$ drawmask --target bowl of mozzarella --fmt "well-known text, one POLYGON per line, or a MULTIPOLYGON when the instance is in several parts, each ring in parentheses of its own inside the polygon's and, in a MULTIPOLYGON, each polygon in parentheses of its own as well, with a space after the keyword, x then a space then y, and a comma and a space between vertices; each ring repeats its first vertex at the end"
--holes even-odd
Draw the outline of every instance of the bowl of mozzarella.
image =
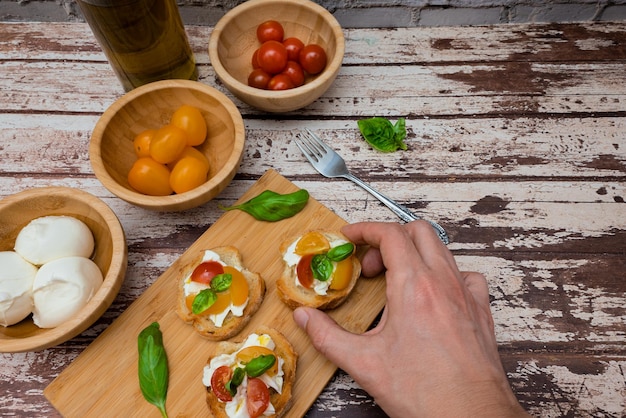
POLYGON ((127 266, 127 247, 123 229, 114 212, 100 199, 82 190, 66 187, 46 187, 26 190, 0 200, 0 303, 0 352, 14 352, 37 351, 61 344, 86 330, 107 310, 117 295, 124 279, 127 266))

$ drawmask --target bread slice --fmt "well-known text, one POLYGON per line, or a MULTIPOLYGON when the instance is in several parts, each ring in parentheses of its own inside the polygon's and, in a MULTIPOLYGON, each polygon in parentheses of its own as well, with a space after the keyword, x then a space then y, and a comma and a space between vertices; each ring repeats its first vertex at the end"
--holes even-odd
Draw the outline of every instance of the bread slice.
MULTIPOLYGON (((267 326, 262 326, 253 332, 259 335, 268 334, 272 339, 276 346, 274 350, 276 356, 284 361, 282 368, 284 373, 282 391, 281 393, 276 392, 273 388, 269 388, 270 392, 270 401, 276 412, 272 417, 283 417, 292 405, 292 390, 295 380, 298 355, 286 337, 276 330, 267 326)), ((206 401, 213 417, 220 418, 228 418, 225 409, 226 403, 219 400, 211 388, 207 386, 206 401)), ((209 364, 212 358, 221 354, 232 354, 240 349, 248 336, 243 337, 236 342, 228 341, 223 341, 217 344, 213 352, 206 363, 209 364)))
POLYGON ((178 301, 177 312, 180 318, 187 323, 192 324, 195 330, 208 339, 217 341, 229 338, 237 334, 249 321, 252 316, 259 308, 264 298, 266 287, 265 282, 259 274, 250 271, 244 267, 241 255, 236 247, 230 246, 226 246, 210 249, 219 255, 222 262, 242 272, 248 284, 249 290, 248 301, 241 316, 236 316, 229 311, 221 327, 217 327, 207 314, 193 314, 187 305, 184 284, 186 279, 203 260, 204 252, 202 252, 188 268, 183 270, 178 287, 178 301))
MULTIPOLYGON (((329 288, 326 295, 319 295, 313 290, 296 284, 296 266, 290 266, 284 261, 284 257, 288 249, 292 244, 300 239, 304 234, 283 242, 279 249, 284 262, 284 268, 281 277, 276 281, 278 295, 283 302, 292 309, 302 306, 307 306, 325 310, 336 308, 346 300, 352 291, 361 273, 361 264, 354 252, 351 257, 352 263, 352 275, 347 286, 340 290, 334 290, 329 288)), ((344 235, 338 232, 320 230, 319 232, 325 236, 331 242, 338 240, 349 241, 344 235)))

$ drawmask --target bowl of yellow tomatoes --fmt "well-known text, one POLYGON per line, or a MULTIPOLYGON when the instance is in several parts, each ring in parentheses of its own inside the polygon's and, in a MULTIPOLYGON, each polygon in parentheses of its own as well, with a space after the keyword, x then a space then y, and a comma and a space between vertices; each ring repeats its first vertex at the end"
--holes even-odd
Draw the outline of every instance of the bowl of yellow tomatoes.
POLYGON ((211 34, 208 50, 211 63, 219 79, 237 98, 254 107, 269 112, 287 112, 302 108, 312 103, 325 93, 335 80, 341 68, 345 50, 345 41, 341 26, 330 12, 311 0, 249 0, 233 8, 218 21, 211 34))
POLYGON ((112 104, 102 115, 95 126, 90 140, 89 155, 94 174, 109 191, 125 201, 143 208, 159 211, 181 211, 202 205, 215 197, 230 183, 240 166, 245 139, 245 128, 240 112, 231 100, 221 92, 200 82, 185 80, 163 80, 144 85, 127 93, 112 104))

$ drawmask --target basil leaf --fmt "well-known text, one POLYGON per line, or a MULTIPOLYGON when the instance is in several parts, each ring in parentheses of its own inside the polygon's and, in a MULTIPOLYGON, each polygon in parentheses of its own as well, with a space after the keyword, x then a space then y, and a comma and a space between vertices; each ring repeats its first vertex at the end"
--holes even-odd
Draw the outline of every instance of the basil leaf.
POLYGON ((228 211, 238 209, 248 213, 258 220, 272 222, 276 222, 293 216, 300 212, 306 205, 308 201, 309 195, 308 191, 303 188, 293 193, 287 194, 281 194, 268 190, 266 190, 257 196, 239 205, 228 207, 219 206, 222 209, 228 211))
POLYGON ((357 121, 359 129, 366 142, 376 149, 382 152, 393 152, 399 149, 406 150, 407 146, 404 142, 406 135, 405 119, 400 117, 394 126, 388 119, 381 117, 376 117, 357 121))
POLYGON ((246 373, 243 368, 238 367, 234 371, 231 380, 226 383, 225 388, 230 392, 231 396, 235 396, 237 391, 237 387, 242 383, 246 373))
POLYGON ((142 330, 138 337, 138 375, 140 388, 144 398, 150 403, 156 406, 161 413, 162 417, 167 417, 165 406, 169 380, 169 373, 167 356, 163 345, 162 334, 159 328, 159 324, 156 321, 142 330))
POLYGON ((207 288, 199 292, 194 298, 192 305, 192 314, 199 314, 206 310, 210 307, 215 303, 217 299, 217 295, 215 291, 211 288, 207 288))
POLYGON ((406 146, 403 141, 406 137, 407 132, 406 131, 405 119, 403 118, 399 118, 394 125, 395 140, 397 142, 401 149, 406 150, 406 146))
POLYGON ((224 273, 214 276, 211 280, 210 285, 211 289, 215 292, 223 292, 229 289, 232 283, 232 274, 228 273, 224 273))
POLYGON ((266 355, 261 355, 255 358, 245 365, 245 369, 246 373, 249 377, 256 377, 260 376, 273 366, 276 361, 276 357, 271 354, 266 355))
POLYGON ((349 242, 335 247, 328 251, 327 256, 331 261, 338 262, 343 260, 347 258, 352 254, 354 250, 354 245, 349 242))
POLYGON ((333 266, 331 261, 326 254, 316 254, 311 261, 311 270, 312 268, 314 278, 320 281, 327 281, 330 277, 333 270, 333 266))

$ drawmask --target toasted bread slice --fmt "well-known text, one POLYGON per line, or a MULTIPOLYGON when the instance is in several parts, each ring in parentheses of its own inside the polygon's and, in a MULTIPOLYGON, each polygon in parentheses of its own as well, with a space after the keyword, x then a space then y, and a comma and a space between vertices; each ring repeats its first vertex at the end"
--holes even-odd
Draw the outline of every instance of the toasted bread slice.
MULTIPOLYGON (((340 290, 334 290, 328 287, 326 295, 317 294, 313 288, 305 288, 297 283, 297 272, 296 265, 290 266, 285 260, 285 256, 292 245, 305 235, 304 234, 283 242, 279 249, 285 265, 282 275, 276 282, 278 294, 281 300, 288 306, 293 309, 302 306, 307 306, 325 310, 332 309, 340 305, 346 300, 353 289, 361 272, 361 265, 359 260, 354 253, 350 257, 352 264, 352 274, 346 287, 340 290)), ((316 231, 325 236, 329 242, 340 240, 349 241, 344 235, 338 232, 330 231, 316 231)))
POLYGON ((248 284, 249 290, 248 301, 241 316, 235 316, 232 311, 228 313, 222 325, 218 327, 211 319, 209 314, 193 314, 187 305, 184 287, 185 281, 193 271, 203 260, 204 252, 202 252, 190 266, 184 270, 179 281, 178 292, 178 301, 177 312, 181 319, 188 323, 192 324, 196 331, 208 339, 217 341, 229 338, 237 334, 249 321, 252 316, 259 308, 264 298, 266 287, 263 278, 257 273, 252 272, 244 267, 241 256, 237 248, 229 246, 215 248, 210 250, 219 255, 222 262, 242 272, 248 284))
MULTIPOLYGON (((274 352, 278 359, 282 359, 283 363, 282 368, 284 373, 282 389, 281 393, 276 392, 273 388, 269 388, 270 394, 270 401, 275 410, 275 414, 271 417, 283 417, 292 405, 292 390, 295 380, 298 355, 286 337, 276 330, 265 326, 262 326, 253 332, 259 335, 266 334, 270 336, 275 344, 274 352)), ((219 418, 229 418, 225 411, 226 403, 219 400, 215 394, 211 387, 207 387, 206 400, 212 416, 219 418)), ((240 339, 236 342, 228 341, 223 341, 217 344, 206 364, 210 364, 211 359, 221 354, 231 354, 236 352, 242 347, 248 336, 240 339)))

